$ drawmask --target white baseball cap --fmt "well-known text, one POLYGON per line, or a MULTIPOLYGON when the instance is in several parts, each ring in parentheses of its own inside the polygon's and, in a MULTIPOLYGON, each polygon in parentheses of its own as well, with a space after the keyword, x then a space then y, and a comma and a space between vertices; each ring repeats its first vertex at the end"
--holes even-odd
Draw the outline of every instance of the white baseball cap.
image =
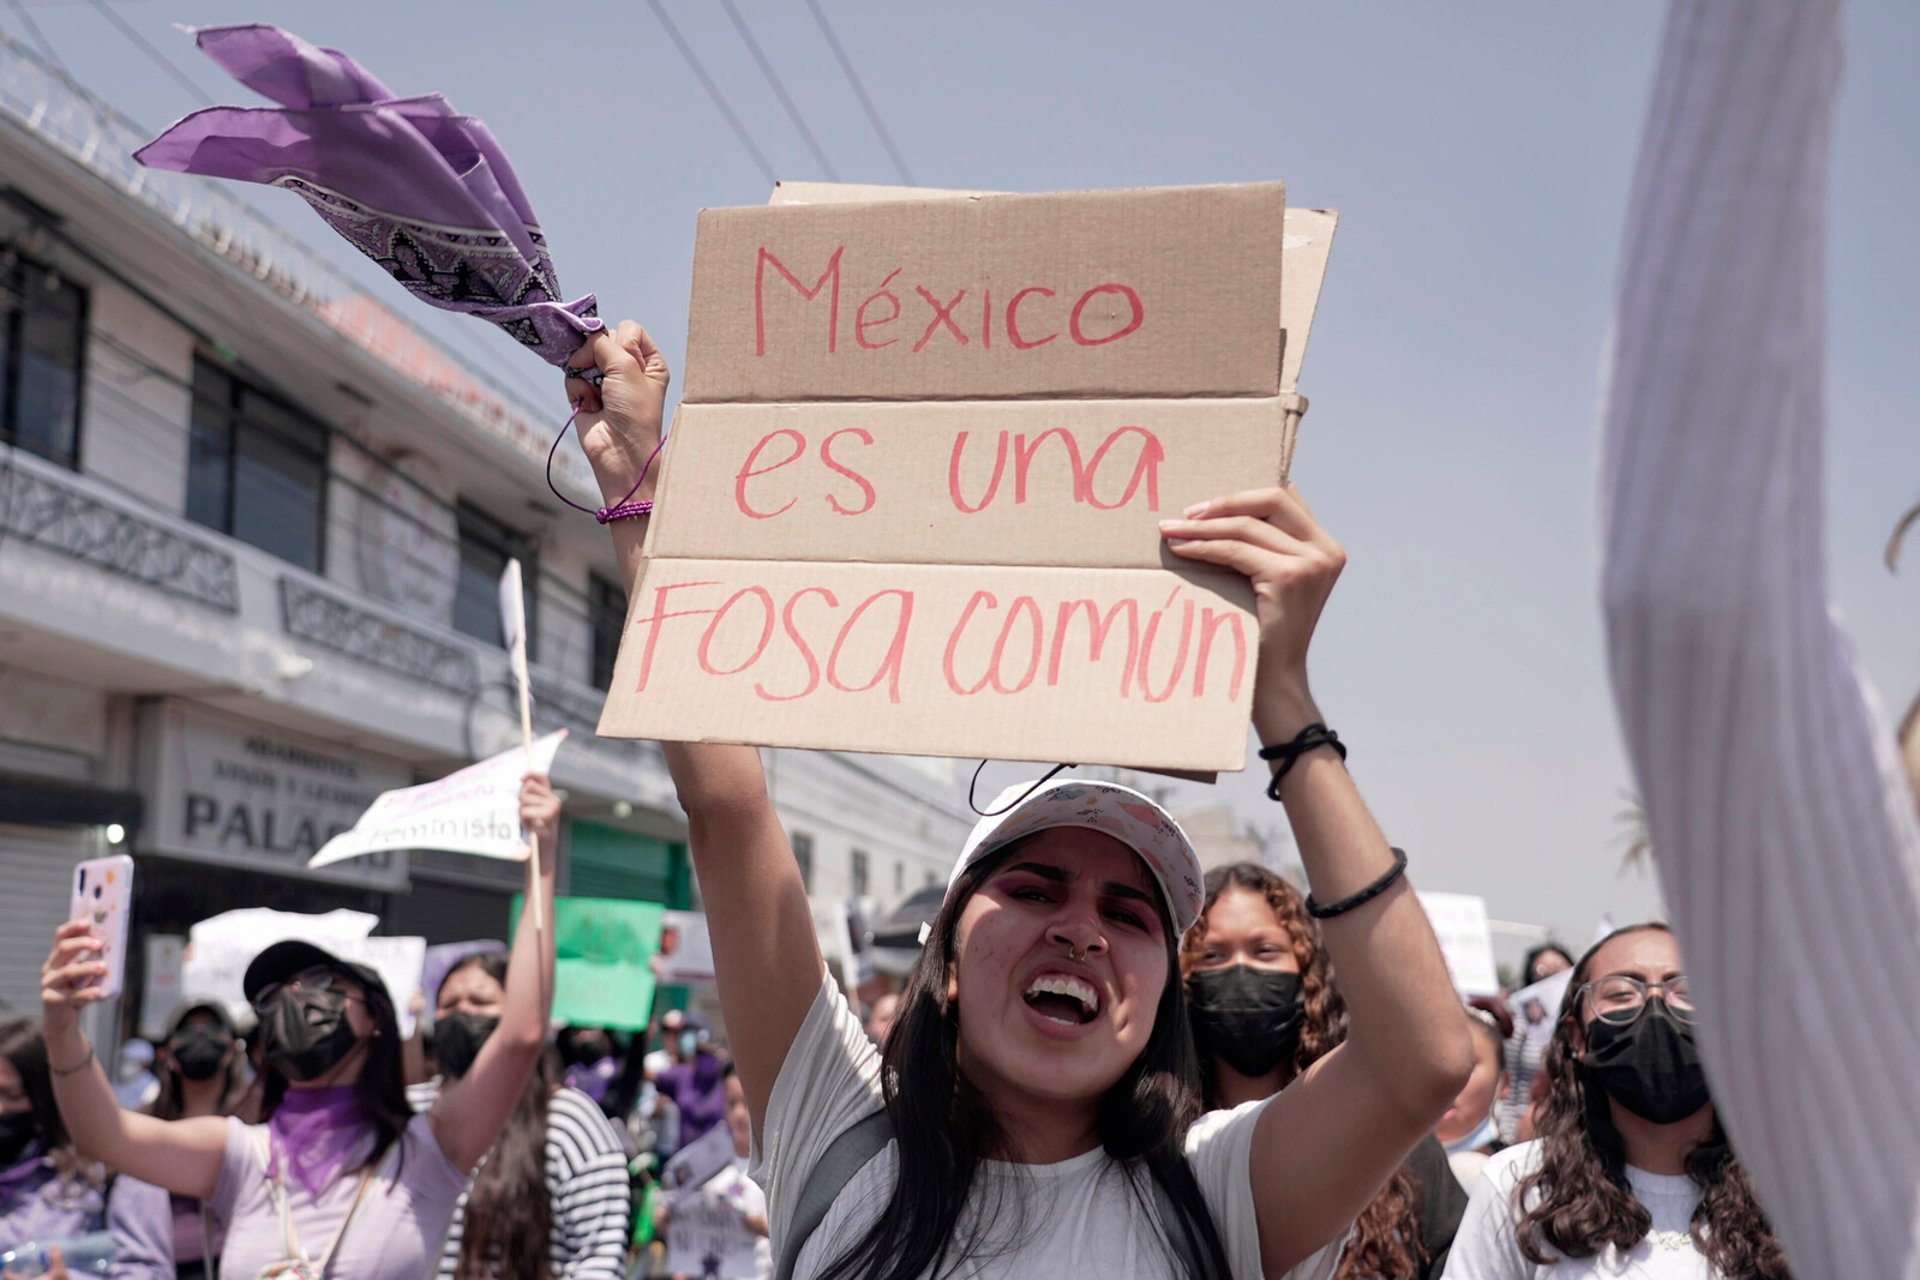
POLYGON ((1199 919, 1204 903, 1203 872, 1194 846, 1172 815, 1148 796, 1117 783, 1057 777, 1039 784, 1019 782, 1003 790, 972 830, 951 873, 943 906, 951 903, 965 869, 1019 839, 1045 829, 1064 827, 1090 827, 1121 841, 1141 857, 1158 883, 1176 931, 1183 932, 1199 919))

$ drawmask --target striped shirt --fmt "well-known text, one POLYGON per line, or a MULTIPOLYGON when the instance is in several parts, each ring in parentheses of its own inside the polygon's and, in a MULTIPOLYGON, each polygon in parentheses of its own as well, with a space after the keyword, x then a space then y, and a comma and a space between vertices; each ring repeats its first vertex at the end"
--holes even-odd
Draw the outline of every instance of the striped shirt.
POLYGON ((1920 1151, 1920 824, 1889 734, 1828 609, 1823 497, 1827 165, 1841 61, 1839 0, 1677 0, 1671 11, 1628 215, 1605 422, 1605 607, 1616 699, 1645 806, 1655 859, 1705 1017, 1700 1029, 1717 1105, 1800 1277, 1920 1277, 1913 1258, 1920 1151))
MULTIPOLYGON (((553 1280, 624 1280, 631 1207, 628 1161, 617 1131, 592 1100, 575 1089, 562 1088, 555 1093, 549 1108, 546 1144, 547 1185, 552 1209, 550 1255, 553 1280)), ((468 1193, 463 1192, 457 1202, 438 1270, 438 1280, 453 1280, 463 1234, 468 1193)))

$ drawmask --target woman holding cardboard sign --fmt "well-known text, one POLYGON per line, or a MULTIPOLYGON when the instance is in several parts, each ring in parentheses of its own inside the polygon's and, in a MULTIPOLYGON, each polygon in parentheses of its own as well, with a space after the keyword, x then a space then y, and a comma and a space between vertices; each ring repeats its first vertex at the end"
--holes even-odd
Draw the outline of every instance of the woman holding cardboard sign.
MULTIPOLYGON (((392 1000, 378 973, 299 939, 274 943, 253 959, 243 979, 244 994, 259 1015, 265 1056, 264 1126, 216 1115, 165 1121, 120 1108, 79 1026, 79 1009, 99 998, 99 940, 86 920, 61 925, 42 977, 48 1063, 59 1108, 78 1150, 147 1183, 207 1202, 226 1229, 219 1271, 224 1277, 282 1276, 294 1280, 415 1280, 433 1273, 457 1198, 515 1109, 544 1043, 552 993, 553 941, 535 930, 536 911, 521 916, 499 1024, 461 1080, 443 1090, 432 1111, 415 1117, 407 1103, 401 1064, 402 1045, 392 1000)), ((528 775, 521 792, 521 822, 551 851, 561 806, 542 775, 528 775)), ((555 859, 547 858, 537 876, 529 861, 527 890, 550 903, 555 859)))
MULTIPOLYGON (((754 1125, 782 1275, 861 1278, 1067 1274, 1316 1277, 1332 1273, 1346 1227, 1452 1101, 1473 1061, 1444 964, 1396 853, 1375 826, 1307 689, 1307 645, 1344 558, 1293 490, 1261 490, 1198 505, 1161 528, 1174 555, 1245 572, 1254 586, 1262 632, 1253 720, 1276 765, 1271 794, 1285 802, 1351 1008, 1350 1038, 1275 1098, 1198 1120, 1198 1078, 1176 948, 1202 902, 1199 860, 1176 822, 1148 798, 1121 786, 1066 779, 1011 790, 966 841, 883 1052, 875 1050, 825 971, 804 886, 752 747, 673 743, 667 747, 708 909, 720 993, 754 1125)), ((584 445, 607 499, 616 546, 630 583, 640 568, 644 517, 622 518, 649 500, 669 372, 657 347, 637 324, 594 337, 570 362, 605 379, 569 378, 584 445)))

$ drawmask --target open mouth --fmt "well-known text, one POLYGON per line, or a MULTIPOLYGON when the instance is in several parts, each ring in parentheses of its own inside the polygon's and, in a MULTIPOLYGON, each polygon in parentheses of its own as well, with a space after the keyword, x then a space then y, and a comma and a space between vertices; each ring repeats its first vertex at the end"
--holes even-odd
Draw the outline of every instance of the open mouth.
POLYGON ((1057 973, 1035 977, 1024 993, 1025 1002, 1041 1015, 1064 1025, 1077 1026, 1091 1022, 1099 1014, 1099 997, 1092 985, 1081 979, 1057 973))

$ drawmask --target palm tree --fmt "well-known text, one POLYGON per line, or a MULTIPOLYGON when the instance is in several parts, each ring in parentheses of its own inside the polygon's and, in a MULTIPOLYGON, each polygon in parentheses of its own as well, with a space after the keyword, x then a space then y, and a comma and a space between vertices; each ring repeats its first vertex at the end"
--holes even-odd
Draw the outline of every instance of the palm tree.
POLYGON ((1624 846, 1622 857, 1622 870, 1632 867, 1644 868, 1652 857, 1652 847, 1644 801, 1632 790, 1622 790, 1621 795, 1627 806, 1615 816, 1621 830, 1615 842, 1624 846))

